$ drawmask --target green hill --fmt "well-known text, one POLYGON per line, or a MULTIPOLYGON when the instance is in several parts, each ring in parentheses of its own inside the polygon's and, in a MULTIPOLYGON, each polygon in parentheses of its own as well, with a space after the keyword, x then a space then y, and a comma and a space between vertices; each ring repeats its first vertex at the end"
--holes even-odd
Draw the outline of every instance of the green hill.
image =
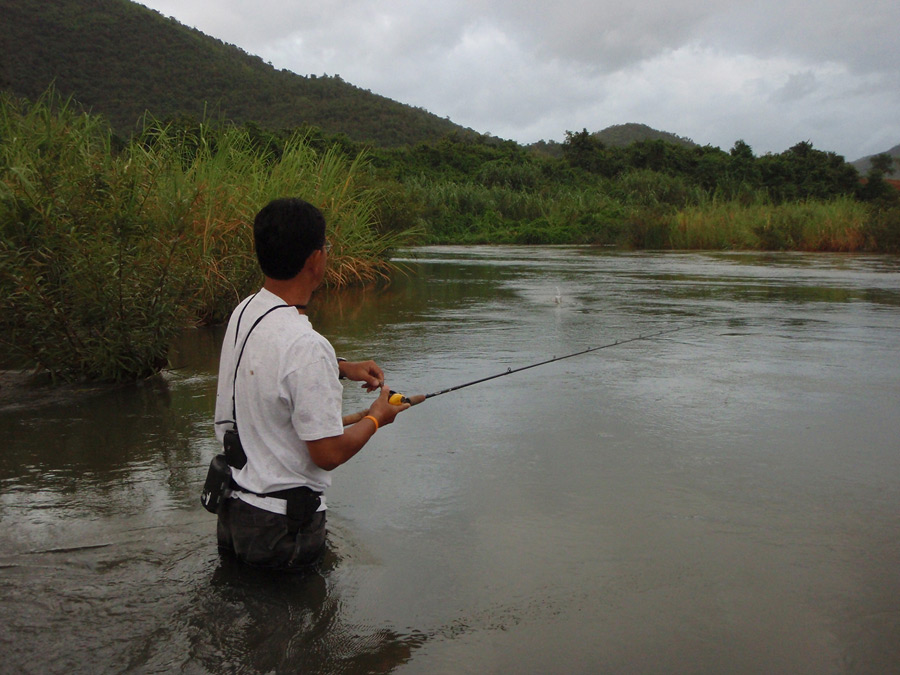
MULTIPOLYGON (((851 162, 851 163, 861 174, 865 174, 869 169, 871 165, 871 160, 874 155, 870 155, 851 162)), ((900 172, 900 145, 898 145, 886 151, 882 154, 887 154, 894 158, 896 168, 894 176, 897 176, 900 172)))
POLYGON ((73 96, 84 107, 107 118, 119 134, 130 134, 146 110, 161 119, 188 115, 197 119, 223 117, 239 123, 252 121, 265 128, 276 130, 311 125, 330 133, 344 133, 353 140, 389 146, 435 140, 453 132, 474 133, 426 111, 388 99, 344 82, 339 76, 304 76, 275 68, 256 57, 129 0, 0 0, 0 88, 34 100, 53 83, 60 94, 73 96))
MULTIPOLYGON (((621 148, 636 142, 661 140, 685 147, 697 147, 697 144, 689 139, 654 129, 644 124, 634 123, 610 126, 600 131, 592 132, 591 136, 600 141, 604 146, 621 148)), ((563 157, 563 147, 561 143, 543 140, 528 146, 530 150, 540 155, 550 157, 563 157)))
POLYGON ((643 124, 629 123, 628 124, 614 125, 592 134, 607 147, 625 147, 634 142, 659 140, 687 147, 694 147, 698 145, 691 140, 667 132, 659 131, 643 124))

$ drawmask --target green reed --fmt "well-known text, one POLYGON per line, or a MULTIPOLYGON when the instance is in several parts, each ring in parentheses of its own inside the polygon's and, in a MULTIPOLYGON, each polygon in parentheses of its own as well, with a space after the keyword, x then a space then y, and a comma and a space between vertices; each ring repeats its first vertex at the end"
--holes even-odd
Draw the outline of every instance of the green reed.
POLYGON ((301 134, 289 141, 279 159, 256 147, 245 131, 222 125, 203 125, 189 131, 147 119, 142 135, 116 151, 104 121, 82 113, 50 93, 32 105, 0 97, 0 287, 2 318, 0 341, 58 380, 127 380, 147 376, 164 367, 171 340, 188 324, 224 320, 235 303, 261 283, 252 248, 252 219, 257 209, 274 197, 299 196, 323 208, 334 250, 329 285, 373 282, 389 274, 388 252, 407 238, 404 232, 380 232, 374 219, 381 195, 358 184, 366 157, 348 160, 335 151, 315 152, 301 134))
POLYGON ((621 221, 624 209, 595 187, 575 188, 563 185, 548 186, 543 189, 518 189, 503 185, 486 185, 474 182, 435 181, 423 178, 406 182, 411 201, 421 205, 421 219, 426 223, 424 239, 427 243, 559 244, 568 243, 595 244, 621 243, 623 228, 621 221))
POLYGON ((670 247, 678 249, 740 249, 763 250, 839 251, 844 252, 862 250, 866 244, 866 230, 870 212, 867 206, 850 198, 838 198, 833 200, 771 204, 761 199, 749 204, 730 201, 709 200, 704 203, 679 210, 670 229, 670 247))
POLYGON ((645 249, 715 249, 841 251, 877 250, 890 251, 898 249, 897 207, 889 204, 878 209, 849 197, 797 202, 773 203, 764 192, 739 184, 727 190, 708 191, 680 177, 647 170, 633 170, 618 178, 595 181, 551 182, 515 187, 497 181, 487 184, 474 179, 466 182, 422 177, 406 181, 405 186, 411 202, 419 205, 421 218, 426 224, 424 240, 429 243, 556 244, 586 244, 645 249))

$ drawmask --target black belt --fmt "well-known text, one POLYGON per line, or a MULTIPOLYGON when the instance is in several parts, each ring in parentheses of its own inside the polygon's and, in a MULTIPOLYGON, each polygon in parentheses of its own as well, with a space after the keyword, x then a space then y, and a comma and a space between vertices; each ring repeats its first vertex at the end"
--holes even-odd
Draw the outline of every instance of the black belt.
POLYGON ((299 486, 292 488, 266 493, 259 493, 248 489, 238 484, 233 477, 230 480, 230 489, 237 490, 265 498, 269 497, 283 499, 299 498, 308 499, 313 497, 318 498, 322 493, 313 490, 306 486, 299 486))
POLYGON ((283 499, 287 502, 287 513, 288 517, 299 520, 303 520, 317 511, 321 503, 321 492, 317 492, 306 486, 302 486, 266 493, 258 493, 247 489, 239 485, 232 476, 230 480, 231 489, 255 495, 259 497, 283 499))

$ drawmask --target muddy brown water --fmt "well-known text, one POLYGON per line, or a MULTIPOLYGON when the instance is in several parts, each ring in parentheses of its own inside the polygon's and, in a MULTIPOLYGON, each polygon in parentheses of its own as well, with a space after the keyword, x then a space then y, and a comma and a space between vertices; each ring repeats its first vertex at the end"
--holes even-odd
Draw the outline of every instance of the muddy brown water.
MULTIPOLYGON (((395 389, 424 394, 581 349, 699 321, 686 330, 557 362, 427 400, 378 433, 361 454, 337 470, 329 493, 329 550, 316 572, 291 578, 255 573, 220 558, 214 546, 214 518, 199 507, 198 494, 215 445, 211 424, 220 329, 190 330, 176 346, 173 370, 149 382, 115 389, 72 387, 49 394, 4 379, 0 422, 0 672, 397 673, 886 673, 900 668, 900 263, 897 257, 788 254, 614 253, 582 248, 430 247, 402 253, 409 272, 388 288, 318 296, 311 319, 345 357, 378 359, 395 389)), ((364 407, 368 395, 346 384, 345 411, 364 407)))

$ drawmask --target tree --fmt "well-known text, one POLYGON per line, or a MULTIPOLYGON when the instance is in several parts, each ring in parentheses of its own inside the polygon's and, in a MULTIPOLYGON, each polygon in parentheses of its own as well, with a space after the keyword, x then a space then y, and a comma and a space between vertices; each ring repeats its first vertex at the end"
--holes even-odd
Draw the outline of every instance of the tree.
POLYGON ((734 147, 730 150, 730 154, 734 159, 749 161, 754 159, 753 152, 751 146, 741 139, 740 139, 735 142, 734 147))
POLYGON ((879 172, 882 174, 892 175, 895 171, 895 161, 893 157, 885 152, 872 157, 871 160, 870 172, 875 171, 879 172))
POLYGON ((851 165, 846 163, 843 157, 831 152, 817 151, 808 140, 795 145, 779 155, 767 155, 759 160, 762 187, 766 188, 770 197, 778 201, 804 200, 813 198, 828 199, 842 195, 852 195, 857 191, 859 180, 858 171, 851 165))
POLYGON ((566 138, 563 144, 562 151, 564 159, 572 166, 589 171, 593 171, 596 161, 596 155, 604 149, 604 145, 585 129, 580 132, 566 131, 566 138))
POLYGON ((896 203, 900 197, 900 193, 884 180, 884 174, 894 174, 894 159, 886 153, 882 153, 871 158, 871 165, 866 177, 858 191, 858 197, 862 200, 872 202, 896 203))

